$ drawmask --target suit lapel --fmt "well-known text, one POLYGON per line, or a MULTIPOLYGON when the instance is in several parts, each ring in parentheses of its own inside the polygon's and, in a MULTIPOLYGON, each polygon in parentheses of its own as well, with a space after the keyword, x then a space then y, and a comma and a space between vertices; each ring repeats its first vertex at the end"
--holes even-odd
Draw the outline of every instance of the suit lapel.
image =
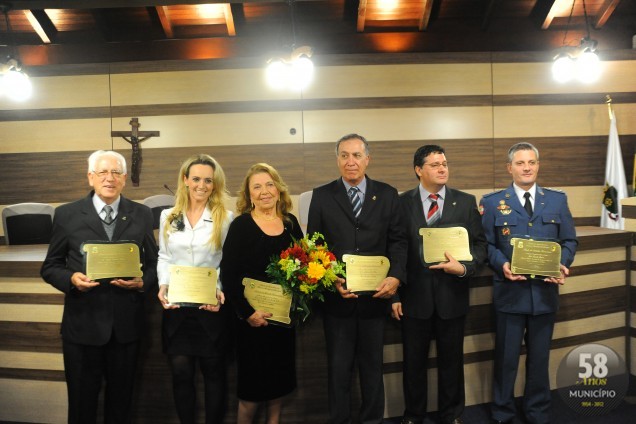
POLYGON ((422 201, 419 190, 419 186, 413 189, 409 195, 410 202, 411 204, 409 209, 413 220, 420 228, 428 226, 426 220, 424 213, 423 201, 422 201))
POLYGON ((364 201, 362 207, 359 217, 360 220, 364 215, 368 215, 370 210, 374 207, 377 197, 375 184, 370 178, 366 177, 367 183, 366 192, 364 197, 364 201))
MULTIPOLYGON (((345 188, 344 184, 341 178, 336 181, 336 184, 334 186, 333 194, 334 200, 343 210, 351 220, 354 220, 353 209, 345 188)), ((365 207, 363 202, 361 213, 364 213, 365 207)))
POLYGON ((132 205, 130 201, 122 196, 120 196, 120 202, 118 212, 116 219, 116 224, 112 239, 113 240, 119 240, 121 236, 126 229, 130 224, 132 220, 132 205))
POLYGON ((92 191, 82 204, 81 207, 81 218, 86 224, 95 234, 95 239, 100 240, 104 239, 108 240, 108 237, 104 229, 103 224, 93 204, 92 197, 95 194, 92 191))
POLYGON ((543 189, 537 185, 536 188, 534 205, 532 219, 536 217, 541 215, 545 206, 545 197, 546 199, 545 193, 543 189))
POLYGON ((506 204, 510 206, 515 212, 524 216, 527 216, 527 213, 524 208, 515 192, 514 187, 511 185, 506 189, 505 194, 506 200, 506 204))
POLYGON ((453 219, 454 214, 456 205, 453 194, 447 185, 445 192, 446 197, 444 200, 441 218, 438 222, 438 224, 443 224, 449 222, 454 222, 453 219))

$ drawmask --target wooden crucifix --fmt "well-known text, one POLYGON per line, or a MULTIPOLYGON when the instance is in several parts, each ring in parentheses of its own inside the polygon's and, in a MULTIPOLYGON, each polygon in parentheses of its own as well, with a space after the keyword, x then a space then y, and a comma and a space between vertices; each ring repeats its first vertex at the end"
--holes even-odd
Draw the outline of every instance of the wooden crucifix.
POLYGON ((134 117, 129 123, 131 126, 131 131, 111 131, 111 137, 122 137, 132 145, 131 177, 132 182, 135 187, 139 186, 139 182, 142 159, 141 148, 140 144, 149 138, 154 137, 160 137, 160 131, 139 131, 140 124, 138 118, 134 117))

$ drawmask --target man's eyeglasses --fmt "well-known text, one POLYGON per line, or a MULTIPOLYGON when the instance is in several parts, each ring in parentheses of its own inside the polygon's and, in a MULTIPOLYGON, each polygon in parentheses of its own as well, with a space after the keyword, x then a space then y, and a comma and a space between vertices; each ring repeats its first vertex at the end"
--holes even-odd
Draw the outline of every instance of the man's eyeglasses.
POLYGON ((441 167, 446 168, 444 169, 448 168, 448 166, 447 162, 442 162, 444 163, 424 163, 424 165, 428 166, 431 168, 435 170, 439 169, 441 167))
POLYGON ((93 171, 94 174, 100 178, 105 178, 110 174, 111 174, 113 178, 119 178, 123 175, 123 171, 119 170, 109 170, 111 171, 106 170, 102 170, 100 171, 93 171))

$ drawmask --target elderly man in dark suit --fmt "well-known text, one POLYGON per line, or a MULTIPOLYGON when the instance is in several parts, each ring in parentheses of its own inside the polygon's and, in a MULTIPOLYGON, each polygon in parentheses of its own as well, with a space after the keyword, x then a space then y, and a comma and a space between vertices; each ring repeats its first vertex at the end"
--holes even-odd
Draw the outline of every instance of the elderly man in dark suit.
POLYGON ((400 204, 409 244, 407 267, 407 284, 400 288, 392 306, 392 317, 402 321, 403 350, 403 382, 405 406, 403 424, 421 424, 427 416, 427 373, 430 342, 435 337, 437 344, 438 391, 438 407, 441 423, 462 423, 461 417, 465 404, 463 358, 463 344, 465 320, 469 307, 469 286, 470 278, 486 260, 487 244, 474 196, 448 187, 449 169, 444 149, 436 145, 424 145, 414 153, 413 167, 419 183, 417 187, 400 195, 400 204), (462 227, 467 230, 469 246, 472 259, 460 262, 449 252, 445 252, 446 261, 431 264, 424 262, 423 242, 419 229, 435 227, 462 227))
POLYGON ((144 292, 157 283, 156 269, 158 254, 152 227, 152 214, 149 208, 120 196, 127 177, 126 163, 123 156, 113 151, 96 151, 89 157, 88 181, 93 190, 86 198, 58 207, 54 217, 52 238, 41 271, 44 280, 65 294, 65 304, 61 328, 68 395, 68 422, 82 424, 97 422, 97 406, 102 380, 106 381, 104 401, 104 423, 117 424, 130 422, 134 378, 144 317, 144 292), (122 275, 117 278, 92 281, 85 274, 81 245, 88 241, 120 241, 135 241, 140 247, 143 278, 122 275))
POLYGON ((516 414, 514 400, 514 389, 522 343, 525 339, 526 351, 526 378, 523 401, 523 412, 526 422, 533 424, 544 424, 550 422, 550 395, 549 366, 550 346, 559 300, 559 285, 564 283, 574 258, 578 242, 572 216, 568 207, 566 195, 562 192, 538 186, 536 182, 539 169, 539 151, 530 143, 518 143, 509 148, 507 168, 514 182, 507 188, 484 196, 480 204, 483 224, 488 243, 488 261, 494 273, 493 290, 496 324, 492 417, 495 423, 512 423, 516 414), (512 248, 510 242, 513 237, 529 237, 534 239, 558 241, 561 246, 560 278, 533 278, 528 275, 513 274, 510 267, 512 248))
POLYGON ((338 293, 328 293, 325 300, 324 328, 326 338, 328 361, 328 386, 330 422, 335 424, 351 422, 350 393, 354 362, 358 362, 362 399, 359 418, 360 423, 381 423, 384 415, 383 354, 383 331, 389 308, 389 300, 395 293, 401 281, 405 280, 406 240, 404 230, 400 223, 398 195, 396 189, 384 183, 369 178, 364 174, 370 160, 368 143, 364 137, 356 134, 343 136, 336 144, 337 163, 342 177, 330 183, 314 189, 308 215, 308 233, 321 232, 336 256, 341 260, 343 254, 370 255, 381 255, 390 258, 390 268, 387 276, 372 295, 358 295, 346 289, 343 278, 336 283, 338 293))

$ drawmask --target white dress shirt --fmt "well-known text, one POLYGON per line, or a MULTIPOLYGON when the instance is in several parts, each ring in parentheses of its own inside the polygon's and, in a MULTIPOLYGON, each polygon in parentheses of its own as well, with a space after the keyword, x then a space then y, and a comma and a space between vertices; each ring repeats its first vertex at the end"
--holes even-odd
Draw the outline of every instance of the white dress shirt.
MULTIPOLYGON (((209 243, 213 228, 213 224, 210 210, 207 207, 193 229, 184 212, 183 217, 184 228, 180 232, 173 228, 168 231, 167 238, 164 234, 164 226, 168 216, 172 213, 173 207, 162 211, 160 218, 159 235, 159 254, 157 270, 159 285, 169 285, 170 273, 170 265, 174 264, 179 265, 215 268, 219 273, 219 266, 222 256, 222 251, 209 243)), ((224 242, 231 222, 233 218, 233 213, 228 211, 228 219, 223 223, 222 242, 224 242)), ((217 288, 222 289, 220 278, 217 283, 217 288)))
MULTIPOLYGON (((93 195, 92 199, 94 207, 102 220, 106 219, 106 213, 103 209, 106 204, 99 196, 93 195)), ((119 197, 110 205, 112 208, 112 218, 115 219, 118 214, 118 210, 121 199, 121 196, 117 196, 119 197)))
MULTIPOLYGON (((513 182, 513 187, 516 194, 522 206, 526 205, 525 204, 525 198, 524 196, 526 191, 515 184, 513 182)), ((536 183, 528 190, 527 190, 530 194, 530 201, 532 206, 532 210, 536 209, 535 208, 536 183)))

